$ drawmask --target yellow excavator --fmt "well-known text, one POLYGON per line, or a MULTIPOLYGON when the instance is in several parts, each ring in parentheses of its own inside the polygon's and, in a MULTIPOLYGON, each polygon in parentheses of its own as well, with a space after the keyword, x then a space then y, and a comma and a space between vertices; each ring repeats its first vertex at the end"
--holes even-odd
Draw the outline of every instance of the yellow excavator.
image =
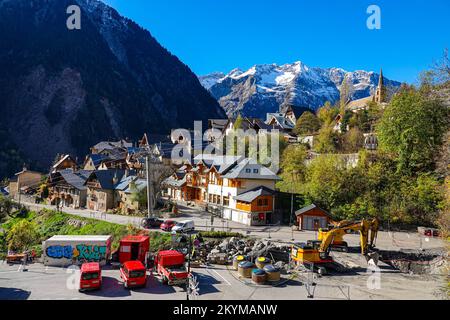
MULTIPOLYGON (((323 230, 319 235, 319 240, 310 240, 306 243, 296 244, 292 247, 291 257, 296 263, 303 264, 323 265, 333 263, 333 260, 329 254, 333 245, 348 247, 343 238, 346 234, 357 231, 360 233, 360 237, 361 253, 367 258, 371 258, 370 251, 375 245, 379 224, 378 220, 375 218, 371 220, 351 221, 343 221, 336 223, 334 223, 332 228, 328 230, 323 230)), ((320 272, 325 270, 318 267, 320 272)))

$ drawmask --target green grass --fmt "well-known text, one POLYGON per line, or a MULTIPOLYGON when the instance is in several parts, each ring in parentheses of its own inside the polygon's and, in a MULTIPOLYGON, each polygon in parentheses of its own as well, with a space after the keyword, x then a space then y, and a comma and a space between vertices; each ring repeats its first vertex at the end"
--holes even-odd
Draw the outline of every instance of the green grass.
POLYGON ((243 235, 239 233, 235 232, 217 231, 202 231, 198 233, 205 238, 220 238, 239 237, 237 238, 243 237, 243 235))
POLYGON ((37 230, 40 236, 39 241, 33 247, 37 253, 41 253, 41 242, 55 235, 111 235, 113 240, 112 245, 113 250, 118 248, 120 239, 127 235, 133 235, 137 234, 148 235, 151 237, 150 244, 152 252, 162 249, 170 248, 171 242, 171 238, 170 234, 165 234, 157 232, 151 232, 140 230, 130 225, 128 226, 87 218, 75 216, 63 213, 47 210, 43 210, 38 213, 34 212, 28 212, 22 217, 12 218, 0 226, 5 230, 5 235, 0 235, 0 252, 6 252, 7 248, 6 240, 6 235, 13 225, 24 219, 37 223, 37 230))

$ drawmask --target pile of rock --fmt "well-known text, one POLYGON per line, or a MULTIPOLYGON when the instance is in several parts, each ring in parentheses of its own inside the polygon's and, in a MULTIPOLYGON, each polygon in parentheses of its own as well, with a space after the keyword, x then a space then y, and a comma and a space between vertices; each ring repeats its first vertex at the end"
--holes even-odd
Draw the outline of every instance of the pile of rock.
POLYGON ((254 261, 259 257, 266 257, 270 259, 282 269, 289 260, 290 246, 276 244, 266 240, 242 239, 231 237, 233 238, 226 239, 212 247, 207 257, 207 262, 215 264, 227 264, 232 262, 234 257, 240 255, 246 256, 249 261, 254 261))

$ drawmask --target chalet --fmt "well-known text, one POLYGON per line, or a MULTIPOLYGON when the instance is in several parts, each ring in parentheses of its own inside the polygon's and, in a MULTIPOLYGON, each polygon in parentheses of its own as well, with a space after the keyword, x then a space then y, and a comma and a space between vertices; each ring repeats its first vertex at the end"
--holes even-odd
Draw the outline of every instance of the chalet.
POLYGON ((223 156, 204 154, 194 158, 192 166, 188 165, 183 166, 174 174, 163 182, 166 189, 165 195, 176 201, 191 201, 200 206, 204 206, 210 211, 223 218, 249 225, 263 225, 272 223, 274 210, 275 196, 275 184, 280 178, 274 172, 251 159, 238 156, 223 156))
POLYGON ((207 174, 209 169, 203 161, 200 161, 194 166, 186 174, 186 185, 185 198, 187 201, 191 201, 195 202, 199 205, 203 205, 207 200, 208 179, 207 174))
POLYGON ((77 170, 77 163, 76 159, 73 159, 70 155, 66 154, 67 155, 61 155, 57 161, 56 161, 52 167, 51 171, 52 173, 68 169, 77 170))
POLYGON ((326 211, 313 204, 310 205, 296 211, 295 214, 297 218, 297 222, 299 230, 312 230, 316 231, 320 228, 327 228, 331 220, 331 215, 326 211))
POLYGON ((130 147, 132 148, 127 148, 127 156, 125 160, 126 162, 127 167, 132 170, 135 170, 137 175, 144 178, 146 165, 145 163, 145 159, 144 155, 146 154, 147 150, 143 147, 130 147))
POLYGON ((9 188, 9 192, 11 197, 15 199, 20 193, 24 193, 31 192, 38 189, 41 183, 43 175, 39 172, 28 170, 25 166, 22 171, 16 173, 14 177, 10 179, 9 188))
POLYGON ((91 173, 85 184, 87 188, 87 207, 89 210, 102 211, 106 211, 118 207, 120 199, 116 195, 116 186, 121 182, 123 177, 127 174, 125 170, 117 169, 111 169, 107 170, 97 170, 91 173))
MULTIPOLYGON (((250 225, 260 225, 271 224, 274 211, 274 200, 275 190, 263 186, 259 186, 250 190, 243 192, 233 198, 236 202, 236 210, 232 211, 236 216, 235 220, 250 225)), ((230 219, 233 220, 233 215, 230 219)))
POLYGON ((119 183, 115 187, 116 197, 119 202, 119 207, 120 211, 124 214, 129 215, 135 214, 145 209, 145 207, 135 198, 135 194, 141 192, 147 188, 147 181, 136 176, 130 175, 125 175, 119 183))
POLYGON ((166 195, 170 199, 174 199, 180 201, 187 201, 187 172, 182 169, 176 172, 168 178, 164 180, 163 184, 167 190, 166 195))
POLYGON ((89 170, 93 171, 98 169, 104 161, 109 161, 109 156, 100 154, 90 154, 88 155, 87 155, 84 162, 83 167, 84 170, 89 170))
POLYGON ((275 190, 275 182, 281 179, 273 172, 269 169, 259 164, 252 159, 245 158, 229 169, 222 175, 216 186, 212 182, 208 188, 208 193, 213 196, 220 197, 221 203, 224 207, 223 212, 223 218, 249 225, 262 225, 271 223, 273 210, 274 206, 273 201, 267 204, 260 206, 256 205, 248 207, 244 204, 242 200, 252 198, 249 196, 259 195, 252 199, 251 204, 255 200, 257 205, 260 200, 269 198, 266 193, 267 189, 271 190, 275 190), (251 191, 251 194, 244 194, 251 191), (265 192, 258 194, 261 191, 265 192), (240 196, 243 196, 241 200, 240 196))
POLYGON ((267 113, 266 119, 265 123, 270 126, 274 128, 278 128, 283 131, 288 131, 288 132, 292 131, 295 127, 295 124, 290 117, 287 117, 285 113, 267 113))
POLYGON ((104 141, 100 142, 93 146, 90 150, 91 154, 100 154, 108 156, 117 156, 118 154, 122 154, 125 158, 126 148, 134 146, 133 145, 133 144, 122 139, 123 140, 115 141, 117 142, 111 141, 104 141))
MULTIPOLYGON (((278 129, 278 127, 275 127, 266 123, 261 119, 257 118, 242 117, 242 121, 239 129, 241 129, 244 131, 250 130, 254 130, 257 133, 261 130, 271 131, 273 129, 278 129)), ((234 129, 236 124, 237 118, 230 118, 232 119, 228 119, 228 121, 223 130, 223 135, 227 135, 234 129)))
POLYGON ((164 165, 171 166, 172 164, 176 164, 181 165, 183 161, 176 161, 176 159, 172 159, 172 152, 177 145, 176 143, 172 143, 170 142, 166 143, 162 142, 160 142, 153 145, 153 152, 158 155, 159 159, 164 165))
POLYGON ((71 169, 66 169, 51 173, 47 180, 47 185, 49 188, 49 200, 50 204, 74 208, 83 208, 86 206, 87 196, 87 188, 85 183, 92 171, 79 170, 81 171, 75 171, 71 169))
POLYGON ((297 141, 300 143, 307 145, 309 149, 312 149, 314 145, 315 139, 316 141, 317 134, 312 134, 308 135, 301 135, 297 137, 297 141))
POLYGON ((149 141, 146 133, 145 132, 141 140, 139 140, 138 145, 139 148, 146 148, 150 146, 149 141))

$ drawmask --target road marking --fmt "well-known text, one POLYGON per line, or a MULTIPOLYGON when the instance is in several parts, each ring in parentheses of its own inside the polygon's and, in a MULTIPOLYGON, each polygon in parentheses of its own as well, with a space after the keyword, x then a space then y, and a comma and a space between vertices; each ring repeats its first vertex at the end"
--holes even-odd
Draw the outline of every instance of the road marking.
POLYGON ((215 273, 222 279, 227 283, 227 285, 231 286, 231 283, 216 271, 217 270, 211 269, 207 269, 213 271, 215 273))

